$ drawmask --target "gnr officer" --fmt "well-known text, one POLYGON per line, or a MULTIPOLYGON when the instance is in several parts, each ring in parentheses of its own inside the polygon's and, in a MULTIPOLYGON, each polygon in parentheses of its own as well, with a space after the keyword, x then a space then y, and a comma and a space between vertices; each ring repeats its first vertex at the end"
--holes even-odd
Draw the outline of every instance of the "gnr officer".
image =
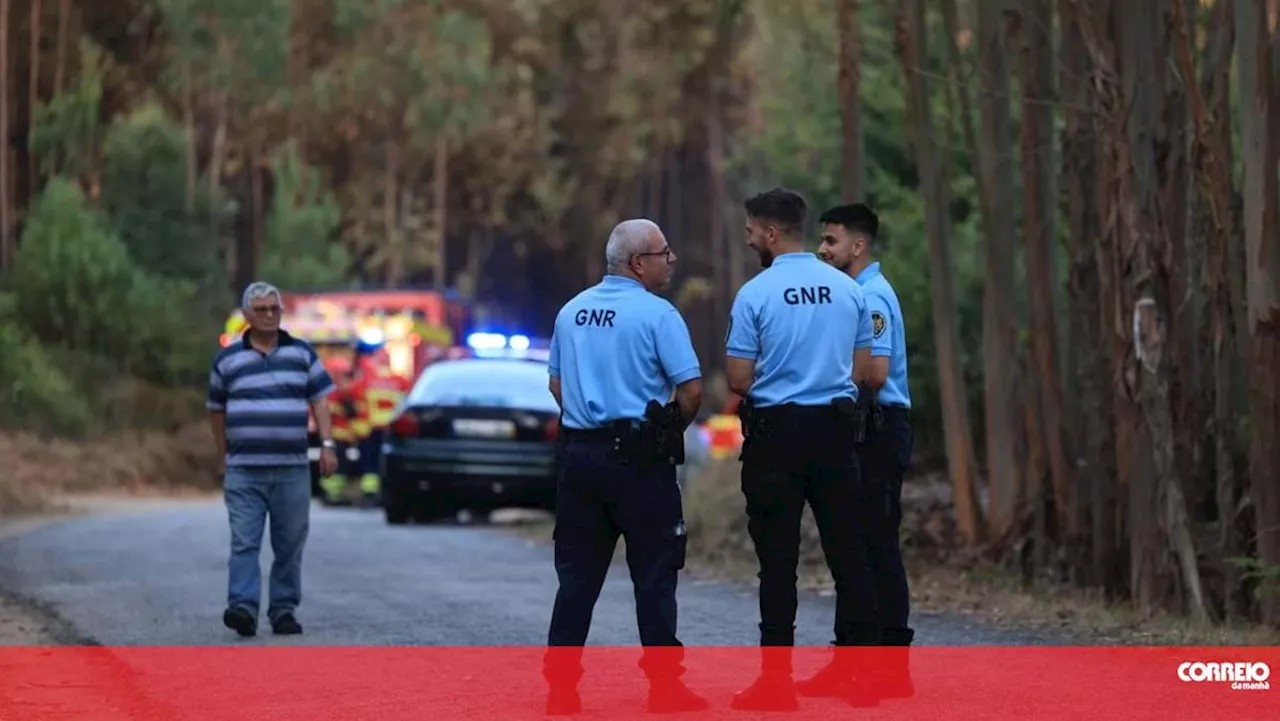
MULTIPOLYGON (((879 218, 866 204, 850 204, 830 208, 820 218, 822 228, 819 255, 825 261, 850 275, 863 288, 871 315, 873 339, 870 362, 861 366, 858 383, 876 396, 882 422, 867 429, 864 443, 857 445, 863 474, 875 494, 878 520, 871 537, 870 561, 875 580, 881 624, 881 645, 892 647, 911 646, 915 632, 909 625, 910 591, 900 549, 901 501, 903 478, 913 454, 913 434, 909 419, 911 404, 908 379, 906 335, 903 311, 898 296, 871 254, 878 241, 879 218)), ((880 689, 884 697, 912 696, 905 655, 890 654, 886 658, 894 668, 885 668, 880 689)))
MULTIPOLYGON (((851 440, 858 389, 854 382, 855 350, 865 358, 872 344, 871 323, 862 290, 853 279, 805 251, 803 237, 808 207, 802 196, 776 188, 746 200, 748 245, 758 253, 764 270, 741 287, 733 305, 726 340, 726 373, 731 390, 745 399, 740 413, 743 423, 742 480, 749 530, 759 562, 760 645, 794 647, 800 526, 805 502, 811 505, 828 565, 835 582, 838 625, 834 628, 837 646, 874 645, 880 640, 877 609, 864 534, 867 522, 858 462, 851 440)), ((762 677, 733 701, 737 708, 775 708, 792 684, 789 654, 765 654, 762 677)))
MULTIPOLYGON (((559 581, 549 632, 549 647, 582 647, 586 642, 593 612, 613 556, 618 537, 624 537, 633 586, 640 642, 646 649, 642 663, 651 682, 651 707, 682 711, 706 706, 678 681, 682 673, 682 645, 677 636, 677 576, 685 563, 686 541, 681 494, 672 453, 653 439, 680 437, 697 413, 703 394, 700 366, 684 319, 671 303, 655 294, 670 285, 675 256, 656 223, 635 218, 616 225, 606 245, 607 274, 601 282, 576 295, 557 314, 549 352, 550 390, 561 407, 561 476, 558 484, 554 539, 555 566, 559 581)), ((575 658, 548 653, 548 668, 567 658, 574 669, 551 670, 552 695, 548 703, 571 710, 577 707, 575 658)))

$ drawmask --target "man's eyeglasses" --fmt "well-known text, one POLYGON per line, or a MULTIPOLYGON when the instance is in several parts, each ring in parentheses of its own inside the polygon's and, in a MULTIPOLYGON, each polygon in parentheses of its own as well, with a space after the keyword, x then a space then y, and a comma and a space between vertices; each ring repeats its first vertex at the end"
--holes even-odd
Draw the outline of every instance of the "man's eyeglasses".
POLYGON ((272 305, 270 306, 256 306, 251 309, 256 315, 278 315, 281 311, 281 307, 278 305, 272 305))
POLYGON ((659 251, 636 253, 636 257, 659 256, 664 257, 669 263, 672 252, 669 246, 659 251))

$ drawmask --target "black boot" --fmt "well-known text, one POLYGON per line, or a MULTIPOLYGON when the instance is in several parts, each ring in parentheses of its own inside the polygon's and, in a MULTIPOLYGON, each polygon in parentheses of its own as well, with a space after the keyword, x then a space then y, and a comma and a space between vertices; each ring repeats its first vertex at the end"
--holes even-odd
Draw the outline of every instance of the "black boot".
POLYGON ((914 697, 915 692, 914 685, 910 670, 910 646, 894 646, 885 648, 881 651, 884 662, 880 674, 881 678, 880 691, 882 697, 888 699, 897 699, 914 697))
POLYGON ((687 687, 682 679, 685 669, 683 664, 684 650, 682 646, 647 646, 644 650, 639 664, 649 681, 648 710, 652 713, 677 713, 699 711, 708 709, 710 704, 687 687))
POLYGON ((550 647, 544 656, 543 669, 543 676, 548 685, 548 692, 545 711, 547 715, 571 715, 580 713, 582 709, 578 686, 583 674, 582 660, 583 647, 550 647))
POLYGON ((749 687, 735 695, 731 703, 731 708, 738 710, 771 711, 792 711, 799 710, 792 667, 792 646, 761 647, 762 660, 760 675, 749 687))
POLYGON ((798 694, 802 696, 832 698, 841 696, 845 689, 853 681, 853 669, 850 657, 845 647, 835 646, 833 650, 832 658, 829 663, 808 679, 797 681, 795 687, 798 694))

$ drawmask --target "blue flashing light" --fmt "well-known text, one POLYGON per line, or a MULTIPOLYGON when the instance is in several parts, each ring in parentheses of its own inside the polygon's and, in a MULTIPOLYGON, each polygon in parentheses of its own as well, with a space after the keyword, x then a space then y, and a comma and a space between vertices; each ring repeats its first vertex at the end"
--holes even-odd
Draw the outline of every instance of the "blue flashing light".
POLYGON ((530 340, 527 336, 521 335, 512 335, 507 340, 508 345, 512 350, 523 351, 529 349, 530 345, 530 340))
POLYGON ((466 340, 467 346, 475 351, 494 350, 504 348, 508 342, 506 336, 501 334, 484 332, 476 332, 470 334, 466 340))

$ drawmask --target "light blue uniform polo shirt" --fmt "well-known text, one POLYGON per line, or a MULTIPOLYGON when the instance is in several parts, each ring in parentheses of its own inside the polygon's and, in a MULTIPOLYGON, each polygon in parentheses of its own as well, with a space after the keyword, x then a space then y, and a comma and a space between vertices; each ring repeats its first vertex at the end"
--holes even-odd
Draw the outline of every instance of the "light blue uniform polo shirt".
POLYGON ((873 262, 856 276, 856 280, 863 289, 872 322, 872 356, 889 357, 889 370, 887 380, 878 393, 878 399, 881 405, 911 408, 908 380, 907 351, 905 336, 905 323, 900 303, 895 291, 881 272, 879 262, 873 262))
POLYGON ((608 275, 598 284, 586 289, 569 301, 557 314, 549 352, 549 374, 560 379, 564 427, 583 430, 599 428, 617 420, 642 421, 649 400, 668 403, 676 386, 702 376, 685 320, 669 301, 646 290, 639 281, 623 276, 608 275))
POLYGON ((873 337, 871 320, 861 286, 845 273, 818 259, 813 253, 799 252, 778 255, 770 266, 742 286, 734 300, 726 340, 726 355, 756 361, 755 376, 747 397, 757 408, 789 404, 812 406, 828 405, 838 397, 857 398, 857 389, 852 378, 854 350, 871 347, 873 337), (860 319, 857 323, 849 323, 851 317, 860 319))

